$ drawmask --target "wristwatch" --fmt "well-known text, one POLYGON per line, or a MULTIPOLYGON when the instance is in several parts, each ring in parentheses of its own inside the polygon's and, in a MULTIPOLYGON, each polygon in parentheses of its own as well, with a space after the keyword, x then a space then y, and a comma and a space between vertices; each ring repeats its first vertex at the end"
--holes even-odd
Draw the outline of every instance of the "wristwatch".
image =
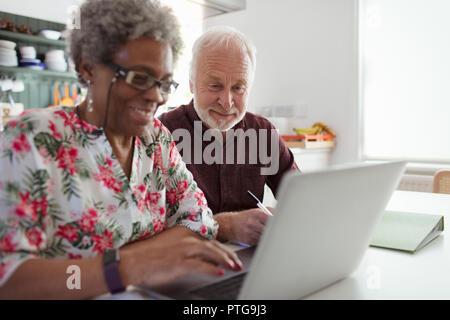
POLYGON ((103 254, 103 266, 105 279, 110 293, 115 294, 126 290, 122 283, 120 277, 118 266, 120 260, 119 249, 107 249, 103 254))

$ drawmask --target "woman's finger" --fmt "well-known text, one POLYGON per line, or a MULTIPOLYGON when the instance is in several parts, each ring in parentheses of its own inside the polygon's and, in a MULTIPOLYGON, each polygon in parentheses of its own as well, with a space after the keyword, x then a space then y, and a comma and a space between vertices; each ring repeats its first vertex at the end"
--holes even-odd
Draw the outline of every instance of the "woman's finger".
POLYGON ((232 252, 228 248, 224 248, 217 246, 217 244, 210 241, 206 241, 201 241, 198 245, 192 246, 188 252, 188 258, 199 257, 204 260, 213 263, 217 265, 221 265, 228 268, 232 270, 238 269, 235 265, 241 263, 237 256, 234 257, 232 252))
POLYGON ((219 242, 220 241, 212 240, 213 245, 217 246, 218 247, 226 253, 230 260, 231 259, 232 260, 237 268, 237 269, 241 270, 243 269, 243 265, 242 262, 238 256, 235 252, 219 242))

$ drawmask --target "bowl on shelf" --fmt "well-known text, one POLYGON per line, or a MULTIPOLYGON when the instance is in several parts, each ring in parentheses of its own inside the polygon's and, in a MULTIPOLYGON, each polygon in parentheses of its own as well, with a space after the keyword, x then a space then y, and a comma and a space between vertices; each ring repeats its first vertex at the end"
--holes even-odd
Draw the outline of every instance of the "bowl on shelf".
POLYGON ((16 55, 15 57, 9 56, 5 56, 1 54, 0 55, 0 66, 13 67, 19 66, 18 65, 18 60, 16 55))
POLYGON ((40 30, 38 34, 39 35, 48 39, 57 40, 61 37, 61 32, 53 30, 49 30, 45 29, 47 30, 40 30))
POLYGON ((23 63, 41 63, 41 60, 40 59, 30 58, 23 58, 18 62, 23 63))
POLYGON ((8 49, 0 47, 0 55, 8 57, 16 57, 17 55, 16 51, 12 49, 8 49))
POLYGON ((39 67, 43 68, 44 66, 44 64, 38 59, 21 59, 19 63, 19 66, 22 67, 39 67))
POLYGON ((60 61, 49 60, 45 60, 45 64, 48 70, 64 72, 67 71, 67 64, 64 60, 60 61))
POLYGON ((64 59, 64 50, 50 50, 45 53, 46 59, 64 59))
POLYGON ((16 46, 16 43, 11 41, 4 40, 0 40, 0 47, 3 48, 14 50, 16 46))
POLYGON ((34 47, 30 46, 22 46, 24 47, 20 47, 19 50, 21 54, 22 58, 31 59, 35 59, 36 57, 36 50, 34 47))

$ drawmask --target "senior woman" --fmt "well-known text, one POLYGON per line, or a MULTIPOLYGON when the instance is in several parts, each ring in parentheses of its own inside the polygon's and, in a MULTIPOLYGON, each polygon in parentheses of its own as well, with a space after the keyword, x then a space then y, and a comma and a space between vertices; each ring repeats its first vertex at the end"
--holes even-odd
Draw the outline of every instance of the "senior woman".
POLYGON ((215 238, 218 228, 204 197, 180 157, 170 134, 153 115, 177 85, 172 79, 173 65, 179 55, 181 42, 178 24, 170 9, 155 1, 143 0, 87 0, 80 9, 81 28, 72 30, 70 37, 70 55, 75 64, 79 79, 88 89, 87 99, 75 108, 61 107, 29 111, 9 123, 0 140, 0 298, 90 298, 109 292, 119 292, 128 285, 143 284, 156 286, 167 283, 181 275, 195 272, 217 275, 223 274, 222 266, 237 270, 243 266, 234 253, 215 241, 207 241, 215 238), (67 285, 71 270, 68 266, 77 266, 82 279, 75 289, 67 285))

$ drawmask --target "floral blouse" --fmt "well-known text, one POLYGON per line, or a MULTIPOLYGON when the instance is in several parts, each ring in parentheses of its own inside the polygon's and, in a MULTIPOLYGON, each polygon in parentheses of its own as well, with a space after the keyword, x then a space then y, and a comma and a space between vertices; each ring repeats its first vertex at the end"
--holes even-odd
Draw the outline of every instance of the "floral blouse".
POLYGON ((154 119, 153 128, 147 137, 136 137, 130 179, 125 174, 116 158, 108 141, 102 130, 81 120, 77 115, 74 108, 66 107, 27 111, 7 125, 0 137, 0 286, 4 284, 18 266, 29 258, 61 258, 76 259, 93 257, 102 254, 107 248, 117 248, 134 241, 144 239, 176 225, 182 225, 209 239, 216 237, 218 227, 207 204, 203 193, 198 187, 181 159, 169 132, 158 120, 154 119))

